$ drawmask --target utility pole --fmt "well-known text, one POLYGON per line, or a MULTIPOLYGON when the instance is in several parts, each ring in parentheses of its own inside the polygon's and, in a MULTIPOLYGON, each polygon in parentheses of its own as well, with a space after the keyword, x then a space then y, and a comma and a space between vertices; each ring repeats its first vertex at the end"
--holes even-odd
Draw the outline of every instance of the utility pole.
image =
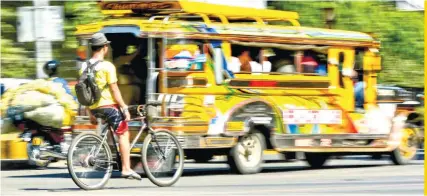
POLYGON ((326 26, 326 28, 331 29, 333 28, 333 24, 335 24, 336 20, 335 18, 334 7, 325 7, 324 9, 323 7, 324 13, 324 18, 326 26))
POLYGON ((35 8, 34 13, 34 20, 35 20, 34 24, 36 40, 35 39, 36 45, 36 78, 47 78, 48 76, 44 73, 43 69, 44 63, 52 59, 52 48, 51 43, 46 36, 50 36, 49 32, 46 34, 44 29, 47 19, 49 16, 45 10, 42 6, 49 6, 49 0, 32 0, 35 8))
POLYGON ((36 61, 36 78, 46 78, 47 76, 43 70, 43 66, 47 61, 52 60, 52 48, 51 41, 63 41, 65 38, 63 27, 63 6, 49 6, 49 0, 33 0, 33 6, 28 6, 18 7, 17 34, 18 42, 35 42, 36 54, 35 53, 36 61))

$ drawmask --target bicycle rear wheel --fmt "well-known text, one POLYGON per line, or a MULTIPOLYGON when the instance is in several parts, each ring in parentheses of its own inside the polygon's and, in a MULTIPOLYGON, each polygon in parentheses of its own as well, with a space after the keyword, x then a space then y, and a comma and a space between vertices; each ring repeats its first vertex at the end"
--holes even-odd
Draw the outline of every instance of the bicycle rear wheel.
POLYGON ((106 142, 101 144, 102 140, 100 136, 90 133, 82 133, 76 137, 69 148, 67 160, 68 170, 72 178, 76 185, 83 189, 88 190, 92 190, 99 189, 103 188, 111 176, 113 168, 112 159, 112 154, 110 149, 106 142))
POLYGON ((142 162, 144 171, 147 176, 151 182, 161 187, 170 186, 177 182, 183 172, 184 166, 184 152, 178 140, 172 133, 167 130, 162 129, 154 130, 154 133, 147 135, 144 141, 141 153, 142 153, 142 162))

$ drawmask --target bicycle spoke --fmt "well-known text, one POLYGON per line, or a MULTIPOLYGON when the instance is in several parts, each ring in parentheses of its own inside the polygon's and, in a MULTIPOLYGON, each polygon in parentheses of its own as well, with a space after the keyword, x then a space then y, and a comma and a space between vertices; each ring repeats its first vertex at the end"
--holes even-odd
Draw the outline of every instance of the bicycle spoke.
POLYGON ((183 170, 183 151, 177 139, 171 134, 167 131, 161 131, 153 133, 151 139, 149 136, 145 141, 144 139, 144 144, 142 154, 144 170, 151 182, 159 186, 169 186, 175 183, 181 175, 183 170), (178 160, 178 163, 175 162, 178 160))
POLYGON ((105 183, 107 182, 111 175, 112 169, 112 164, 115 161, 111 161, 112 157, 111 153, 106 145, 101 140, 98 136, 91 134, 83 135, 79 138, 76 138, 77 142, 72 144, 73 148, 70 152, 69 159, 67 160, 69 164, 68 168, 75 183, 80 187, 84 189, 97 189, 104 186, 105 183))

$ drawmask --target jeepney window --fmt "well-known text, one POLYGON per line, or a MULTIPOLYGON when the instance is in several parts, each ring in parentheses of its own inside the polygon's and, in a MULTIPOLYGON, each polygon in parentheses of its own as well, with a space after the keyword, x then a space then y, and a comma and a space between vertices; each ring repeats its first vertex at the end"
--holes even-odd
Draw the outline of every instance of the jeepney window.
POLYGON ((344 88, 343 73, 342 74, 344 63, 344 52, 340 52, 338 56, 340 56, 337 58, 339 58, 338 62, 339 76, 339 83, 341 88, 344 88))
POLYGON ((271 57, 274 72, 285 73, 307 73, 322 76, 327 76, 327 55, 322 53, 311 50, 300 51, 286 50, 278 49, 274 49, 275 56, 271 57))
POLYGON ((293 51, 286 50, 274 49, 275 56, 271 57, 272 62, 273 66, 273 72, 286 73, 297 73, 297 71, 295 63, 295 52, 293 51))
POLYGON ((356 53, 355 58, 355 62, 354 69, 357 70, 362 70, 363 68, 363 60, 364 52, 360 50, 357 50, 356 53))
POLYGON ((326 67, 327 65, 327 58, 325 54, 319 53, 311 50, 307 50, 303 52, 303 55, 300 61, 300 63, 302 68, 302 72, 305 73, 315 74, 322 75, 327 75, 326 67))
POLYGON ((232 44, 231 47, 231 57, 227 64, 227 69, 235 73, 240 72, 250 72, 254 73, 265 72, 271 72, 271 64, 267 58, 273 54, 273 52, 266 48, 256 47, 252 47, 232 44))
POLYGON ((204 65, 206 62, 206 55, 203 50, 203 42, 198 40, 174 39, 168 39, 167 42, 164 53, 164 67, 170 71, 204 71, 204 65))
POLYGON ((355 58, 355 62, 354 69, 356 74, 358 74, 353 78, 358 81, 354 81, 356 82, 363 81, 363 58, 364 54, 363 50, 357 50, 356 53, 355 58))

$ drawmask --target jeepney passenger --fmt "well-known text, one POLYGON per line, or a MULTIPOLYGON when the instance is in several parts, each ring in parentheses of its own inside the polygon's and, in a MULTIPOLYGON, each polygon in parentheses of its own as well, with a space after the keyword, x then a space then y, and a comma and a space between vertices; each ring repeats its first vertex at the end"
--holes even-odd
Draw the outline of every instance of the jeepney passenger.
POLYGON ((251 63, 252 59, 250 56, 250 52, 247 50, 243 50, 237 57, 235 56, 231 56, 231 58, 229 62, 227 64, 227 69, 228 69, 234 73, 243 72, 251 72, 252 70, 252 68, 251 63))
POLYGON ((120 55, 114 59, 113 63, 116 67, 118 79, 118 86, 121 92, 123 100, 127 105, 132 105, 139 104, 141 93, 141 85, 144 83, 136 75, 135 71, 131 64, 132 60, 140 53, 140 47, 134 53, 131 48, 133 48, 132 46, 128 46, 126 49, 125 55, 120 55))
POLYGON ((306 73, 316 73, 316 70, 319 64, 317 62, 311 55, 306 55, 302 58, 301 63, 302 67, 303 65, 303 72, 306 73))
POLYGON ((354 85, 355 108, 362 108, 363 110, 364 100, 364 90, 365 84, 363 80, 363 74, 359 74, 357 71, 353 70, 352 78, 354 85))
POLYGON ((295 65, 292 64, 290 59, 282 59, 278 61, 273 66, 277 69, 276 72, 283 73, 295 73, 296 71, 295 65))
POLYGON ((275 56, 276 54, 270 49, 263 49, 262 52, 262 72, 267 72, 267 73, 272 71, 272 64, 269 59, 270 58, 275 56))

